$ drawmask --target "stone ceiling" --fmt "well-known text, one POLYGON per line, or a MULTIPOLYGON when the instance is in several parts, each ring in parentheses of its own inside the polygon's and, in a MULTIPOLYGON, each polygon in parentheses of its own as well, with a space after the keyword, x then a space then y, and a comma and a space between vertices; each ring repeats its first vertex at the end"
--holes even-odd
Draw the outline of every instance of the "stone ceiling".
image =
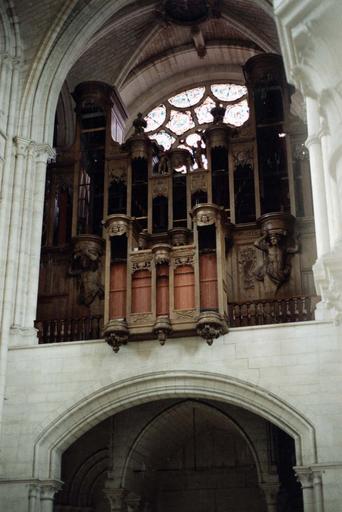
MULTIPOLYGON (((81 50, 82 55, 69 71, 66 81, 71 92, 79 82, 90 80, 100 80, 117 86, 131 116, 135 115, 138 105, 142 111, 152 105, 155 98, 167 95, 177 85, 181 87, 204 81, 210 75, 216 79, 226 79, 243 80, 241 67, 247 59, 256 53, 264 51, 280 52, 271 4, 266 0, 221 0, 217 3, 220 7, 220 16, 207 19, 198 25, 200 33, 196 40, 189 26, 182 26, 169 22, 161 13, 163 2, 152 0, 122 1, 123 8, 109 19, 104 20, 102 26, 81 50), (200 55, 199 47, 204 44, 204 55, 200 55)), ((39 2, 32 0, 14 0, 15 7, 25 52, 25 62, 27 69, 44 47, 44 43, 51 28, 60 18, 60 31, 81 13, 88 10, 90 19, 101 9, 101 0, 47 0, 39 2)))

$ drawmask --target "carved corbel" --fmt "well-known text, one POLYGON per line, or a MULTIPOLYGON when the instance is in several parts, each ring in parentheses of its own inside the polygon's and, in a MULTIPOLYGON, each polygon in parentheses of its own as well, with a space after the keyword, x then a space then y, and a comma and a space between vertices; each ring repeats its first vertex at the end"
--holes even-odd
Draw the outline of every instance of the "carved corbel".
POLYGON ((261 229, 262 236, 254 242, 255 247, 262 251, 264 256, 264 260, 261 266, 256 269, 255 274, 257 279, 263 281, 266 275, 276 286, 278 290, 290 277, 291 267, 289 256, 299 251, 299 247, 297 243, 291 245, 290 241, 293 237, 293 232, 295 219, 292 215, 281 212, 274 212, 263 215, 257 221, 261 229))
POLYGON ((105 227, 107 233, 110 237, 115 236, 120 236, 126 233, 128 233, 131 222, 131 218, 123 214, 114 214, 109 216, 105 219, 103 223, 105 227))
POLYGON ((197 334, 207 341, 206 342, 209 346, 213 344, 214 339, 216 339, 220 336, 228 332, 228 328, 227 323, 220 314, 214 311, 206 311, 201 313, 197 321, 197 334))
POLYGON ((156 335, 159 342, 162 346, 164 345, 167 339, 170 335, 172 333, 172 329, 169 318, 168 316, 159 316, 156 321, 154 325, 153 330, 154 334, 156 335))
POLYGON ((114 319, 109 322, 106 326, 104 330, 104 334, 106 342, 110 345, 115 353, 117 353, 122 345, 126 345, 128 341, 129 334, 129 330, 127 324, 127 322, 123 319, 114 319))
POLYGON ((165 244, 159 243, 161 244, 157 244, 152 247, 152 251, 154 255, 154 258, 156 265, 164 264, 168 264, 170 260, 170 255, 171 247, 169 244, 165 244))

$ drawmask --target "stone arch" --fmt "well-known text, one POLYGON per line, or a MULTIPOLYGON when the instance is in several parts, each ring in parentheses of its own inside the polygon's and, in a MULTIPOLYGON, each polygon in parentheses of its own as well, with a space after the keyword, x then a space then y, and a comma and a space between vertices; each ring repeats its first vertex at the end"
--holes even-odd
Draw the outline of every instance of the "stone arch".
POLYGON ((59 478, 62 452, 85 432, 107 417, 134 406, 164 398, 191 398, 208 399, 229 403, 248 410, 276 425, 290 435, 295 441, 297 465, 310 464, 317 462, 315 434, 314 426, 296 409, 276 396, 257 386, 222 374, 192 371, 171 371, 150 373, 117 382, 95 391, 63 412, 51 422, 45 426, 37 438, 34 445, 33 477, 43 479, 59 478))
POLYGON ((265 470, 262 465, 258 452, 252 440, 236 419, 232 418, 227 412, 221 410, 213 404, 192 399, 186 399, 171 405, 154 416, 141 430, 131 445, 124 463, 120 480, 122 488, 128 488, 126 485, 130 462, 136 451, 139 447, 145 436, 154 431, 157 426, 159 421, 165 416, 169 417, 169 412, 181 407, 185 404, 189 404, 198 405, 202 408, 210 409, 213 413, 222 418, 222 422, 231 423, 236 431, 239 433, 246 443, 250 451, 255 464, 259 484, 262 483, 265 470))
POLYGON ((12 0, 5 0, 0 6, 0 25, 1 29, 0 48, 0 56, 5 54, 13 58, 20 58, 22 50, 21 45, 21 41, 18 22, 17 18, 15 14, 14 6, 12 0))

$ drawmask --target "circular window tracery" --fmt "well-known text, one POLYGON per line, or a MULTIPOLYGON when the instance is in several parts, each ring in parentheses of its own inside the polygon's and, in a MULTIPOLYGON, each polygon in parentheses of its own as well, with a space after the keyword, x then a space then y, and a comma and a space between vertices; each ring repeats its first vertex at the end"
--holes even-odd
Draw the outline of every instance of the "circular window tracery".
POLYGON ((167 101, 151 110, 145 117, 147 124, 146 131, 151 139, 154 140, 166 150, 173 148, 180 147, 187 149, 192 153, 198 142, 202 139, 201 134, 213 120, 211 111, 217 103, 226 108, 224 123, 236 127, 242 126, 249 119, 249 110, 247 98, 247 87, 243 85, 227 83, 216 83, 191 88, 178 93, 167 99, 167 101))

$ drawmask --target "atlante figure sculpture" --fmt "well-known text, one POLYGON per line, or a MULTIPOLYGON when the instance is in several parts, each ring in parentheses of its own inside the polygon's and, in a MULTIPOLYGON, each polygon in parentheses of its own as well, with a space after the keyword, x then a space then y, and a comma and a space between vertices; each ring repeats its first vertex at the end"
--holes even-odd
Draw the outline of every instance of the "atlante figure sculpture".
POLYGON ((288 260, 288 255, 298 252, 298 245, 296 244, 292 247, 287 246, 287 232, 271 232, 267 231, 253 244, 260 250, 264 252, 264 263, 256 270, 255 275, 258 280, 263 280, 266 274, 278 288, 290 278, 291 266, 288 260))

